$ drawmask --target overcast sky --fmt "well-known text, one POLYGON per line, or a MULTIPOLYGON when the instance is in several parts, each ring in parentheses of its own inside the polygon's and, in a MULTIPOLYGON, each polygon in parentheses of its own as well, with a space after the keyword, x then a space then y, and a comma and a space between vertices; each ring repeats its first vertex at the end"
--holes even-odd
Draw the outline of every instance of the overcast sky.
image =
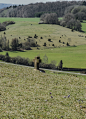
POLYGON ((4 3, 9 4, 9 3, 14 4, 27 4, 39 2, 44 2, 55 1, 57 0, 0 0, 0 3, 4 3))
MULTIPOLYGON (((3 3, 10 4, 8 3, 13 4, 27 4, 39 2, 47 2, 51 1, 49 2, 58 1, 69 1, 67 0, 0 0, 0 3, 3 3)), ((81 0, 74 0, 77 1, 83 1, 81 0)), ((73 0, 68 0, 71 1, 75 1, 73 0)))

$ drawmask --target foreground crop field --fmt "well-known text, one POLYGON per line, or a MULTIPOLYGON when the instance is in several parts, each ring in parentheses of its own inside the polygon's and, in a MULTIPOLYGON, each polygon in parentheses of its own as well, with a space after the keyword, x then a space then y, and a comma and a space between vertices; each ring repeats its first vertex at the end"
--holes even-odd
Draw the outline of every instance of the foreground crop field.
POLYGON ((4 64, 0 63, 0 119, 46 119, 62 119, 60 118, 67 119, 85 119, 86 117, 86 79, 76 76, 70 75, 54 74, 50 73, 50 74, 45 73, 45 74, 38 71, 33 70, 28 67, 19 66, 15 65, 4 64))

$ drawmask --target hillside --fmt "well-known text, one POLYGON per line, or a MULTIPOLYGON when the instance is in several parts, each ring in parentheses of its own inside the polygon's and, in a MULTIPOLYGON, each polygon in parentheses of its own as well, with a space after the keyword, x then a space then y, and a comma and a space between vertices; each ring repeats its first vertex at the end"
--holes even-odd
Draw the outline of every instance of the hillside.
MULTIPOLYGON (((61 26, 57 25, 45 24, 41 24, 41 25, 37 23, 41 20, 38 18, 0 18, 1 22, 10 20, 16 22, 14 23, 16 24, 7 26, 7 30, 5 32, 6 33, 5 36, 8 41, 9 38, 9 42, 11 42, 13 38, 18 38, 20 43, 23 42, 27 41, 28 36, 32 37, 33 40, 34 38, 35 33, 38 36, 36 40, 36 37, 35 40, 39 45, 41 49, 45 47, 43 46, 46 41, 46 47, 44 48, 53 47, 51 48, 55 47, 59 47, 66 46, 67 41, 71 46, 72 46, 76 45, 75 46, 79 45, 86 44, 86 38, 84 33, 76 31, 72 32, 71 29, 65 28, 61 26), (48 39, 51 39, 51 41, 48 41, 48 39), (42 40, 41 38, 42 36, 42 40), (59 41, 60 39, 60 43, 59 41), (53 45, 54 43, 54 47, 53 45)), ((0 36, 3 36, 4 37, 4 31, 2 31, 1 33, 0 31, 0 36)))
POLYGON ((17 7, 11 7, 10 9, 10 7, 6 9, 0 13, 0 17, 21 17, 25 18, 30 17, 39 17, 44 13, 51 13, 52 12, 57 13, 58 17, 62 17, 64 14, 65 9, 70 6, 75 5, 82 5, 83 3, 83 1, 61 1, 63 2, 55 1, 57 2, 53 2, 39 3, 24 5, 20 5, 17 7))
POLYGON ((71 118, 76 119, 81 118, 79 119, 85 118, 86 108, 86 79, 85 79, 82 77, 78 77, 75 75, 69 75, 57 74, 53 74, 53 72, 47 73, 45 73, 45 74, 38 71, 33 71, 35 70, 28 68, 30 67, 25 67, 17 66, 13 65, 5 64, 0 63, 0 117, 1 119, 8 118, 15 118, 19 119, 22 118, 41 119, 46 118, 44 119, 50 118, 54 119, 58 119, 65 118, 63 119, 71 118))

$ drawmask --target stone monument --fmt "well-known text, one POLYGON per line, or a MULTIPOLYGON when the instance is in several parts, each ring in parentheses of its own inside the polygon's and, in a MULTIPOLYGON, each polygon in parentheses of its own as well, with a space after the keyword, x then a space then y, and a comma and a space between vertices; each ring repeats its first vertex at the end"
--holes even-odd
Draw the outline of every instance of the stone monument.
POLYGON ((39 63, 41 63, 41 60, 39 56, 36 56, 34 60, 33 58, 34 66, 34 68, 37 70, 39 70, 39 63))

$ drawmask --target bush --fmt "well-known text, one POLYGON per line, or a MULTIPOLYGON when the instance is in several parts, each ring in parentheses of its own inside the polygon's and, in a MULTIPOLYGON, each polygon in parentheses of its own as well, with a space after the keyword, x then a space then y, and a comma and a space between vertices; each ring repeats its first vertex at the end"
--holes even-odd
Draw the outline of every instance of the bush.
POLYGON ((34 37, 35 38, 39 37, 35 34, 34 37))
POLYGON ((52 69, 56 69, 56 66, 54 64, 50 64, 40 63, 39 66, 41 68, 52 69))
POLYGON ((64 27, 66 26, 66 22, 62 20, 61 22, 60 20, 60 25, 64 27))
POLYGON ((3 61, 5 60, 5 56, 4 55, 0 55, 0 60, 4 60, 3 61))
POLYGON ((15 38, 13 40, 12 38, 11 47, 13 51, 16 51, 18 47, 19 42, 18 44, 18 40, 19 39, 15 38))
POLYGON ((46 42, 45 42, 43 46, 46 46, 46 42))
MULTIPOLYGON (((60 21, 60 25, 64 27, 66 27, 72 29, 72 33, 73 31, 74 30, 81 31, 81 28, 82 26, 80 22, 81 21, 75 20, 79 18, 75 18, 75 16, 71 13, 69 13, 65 15, 63 19, 63 20, 60 21)), ((79 15, 79 17, 80 17, 80 16, 79 15)))
POLYGON ((13 21, 6 21, 2 23, 4 26, 9 26, 7 25, 15 24, 15 22, 13 21))
POLYGON ((0 52, 2 52, 2 48, 0 48, 0 52))
POLYGON ((45 63, 48 63, 48 56, 47 58, 46 53, 43 57, 43 61, 42 59, 43 63, 47 64, 45 63))
POLYGON ((47 13, 45 14, 43 14, 40 19, 41 20, 45 23, 48 24, 59 24, 58 18, 56 13, 49 13, 51 14, 47 13))
POLYGON ((8 52, 7 52, 5 56, 5 60, 6 62, 10 62, 10 58, 8 52))
POLYGON ((61 43, 61 40, 59 40, 59 43, 61 43))
POLYGON ((70 46, 68 42, 67 43, 67 44, 65 45, 70 46))
POLYGON ((52 64, 56 65, 58 63, 54 60, 52 60, 51 63, 52 64))
POLYGON ((2 31, 6 30, 6 27, 2 24, 0 24, 0 31, 2 31))
POLYGON ((51 42, 51 39, 49 39, 47 40, 51 42))
POLYGON ((28 41, 22 44, 22 48, 26 50, 31 50, 30 45, 30 43, 28 41))
POLYGON ((57 69, 62 70, 63 66, 63 64, 62 60, 61 60, 58 65, 57 68, 57 69))

